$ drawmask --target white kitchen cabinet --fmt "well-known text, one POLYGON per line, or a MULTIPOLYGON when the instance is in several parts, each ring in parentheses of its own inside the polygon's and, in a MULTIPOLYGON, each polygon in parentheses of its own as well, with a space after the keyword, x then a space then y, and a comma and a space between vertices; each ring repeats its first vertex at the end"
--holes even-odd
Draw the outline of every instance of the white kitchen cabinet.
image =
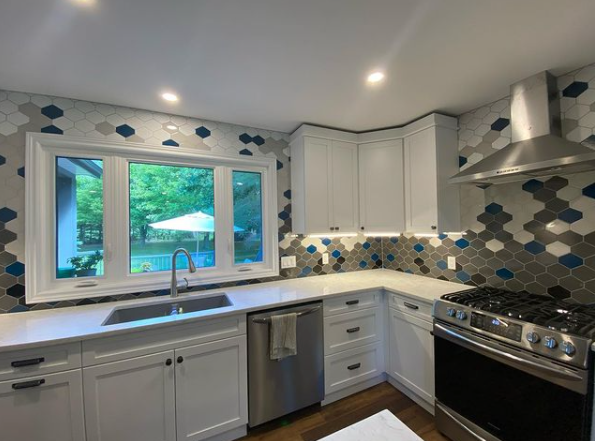
POLYGON ((432 327, 431 323, 414 316, 389 308, 389 365, 388 372, 389 376, 396 380, 432 406, 434 405, 434 358, 433 337, 431 333, 432 327))
POLYGON ((32 377, 21 378, 8 381, 0 382, 0 415, 2 415, 0 431, 0 438, 4 441, 85 441, 85 431, 83 409, 83 395, 81 373, 80 369, 32 377))
POLYGON ((246 367, 247 353, 245 336, 241 336, 176 350, 176 403, 177 441, 192 441, 203 440, 245 425, 247 421, 247 376, 246 367))
POLYGON ((247 378, 246 369, 247 359, 245 335, 226 339, 83 368, 87 441, 195 441, 207 439, 231 430, 245 427, 247 423, 247 378))
POLYGON ((458 161, 457 133, 453 129, 440 126, 433 126, 416 132, 406 137, 404 141, 405 203, 406 222, 405 231, 413 233, 432 233, 457 232, 461 230, 460 217, 459 187, 448 183, 448 179, 459 171, 458 161))
POLYGON ((379 232, 383 233, 392 232, 405 232, 404 168, 403 145, 402 139, 394 139, 392 140, 375 142, 359 145, 358 159, 359 165, 360 231, 368 233, 379 232))
POLYGON ((174 382, 175 369, 174 360, 174 350, 90 367, 83 369, 85 404, 85 414, 87 433, 87 441, 176 441, 175 395, 174 382))
POLYGON ((358 229, 358 172, 357 143, 340 140, 299 135, 291 140, 291 158, 292 212, 293 232, 298 234, 355 233, 358 229))

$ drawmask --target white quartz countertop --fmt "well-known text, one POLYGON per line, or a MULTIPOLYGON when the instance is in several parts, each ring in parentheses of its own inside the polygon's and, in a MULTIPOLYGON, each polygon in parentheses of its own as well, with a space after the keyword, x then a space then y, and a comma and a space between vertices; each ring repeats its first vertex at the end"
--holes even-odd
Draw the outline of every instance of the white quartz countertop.
POLYGON ((323 299, 342 294, 381 289, 411 297, 420 301, 431 303, 442 295, 468 289, 465 285, 383 269, 318 276, 205 291, 180 293, 179 300, 225 292, 231 301, 232 306, 172 316, 156 318, 106 326, 101 325, 114 309, 170 301, 169 296, 47 310, 0 315, 0 352, 90 339, 120 334, 144 329, 171 326, 181 322, 188 323, 310 301, 323 299))
POLYGON ((384 410, 376 414, 322 439, 321 441, 424 441, 418 436, 401 421, 388 410, 384 410))

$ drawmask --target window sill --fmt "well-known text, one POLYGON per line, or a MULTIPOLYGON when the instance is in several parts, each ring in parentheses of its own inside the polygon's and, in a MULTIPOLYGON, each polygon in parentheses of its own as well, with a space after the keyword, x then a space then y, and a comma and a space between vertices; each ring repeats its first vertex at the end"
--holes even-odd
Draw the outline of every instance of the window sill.
MULTIPOLYGON (((58 287, 50 290, 38 291, 35 296, 27 296, 25 301, 29 304, 63 301, 71 301, 84 299, 154 291, 170 290, 170 273, 164 273, 164 277, 142 280, 140 276, 132 275, 129 280, 124 283, 110 284, 106 282, 102 283, 101 279, 89 279, 98 281, 97 285, 92 286, 66 289, 58 287)), ((183 271, 178 271, 178 280, 182 280, 185 276, 188 280, 190 289, 194 289, 198 287, 228 282, 234 282, 245 281, 260 278, 276 277, 280 272, 276 269, 263 269, 229 275, 213 276, 206 278, 183 271)))

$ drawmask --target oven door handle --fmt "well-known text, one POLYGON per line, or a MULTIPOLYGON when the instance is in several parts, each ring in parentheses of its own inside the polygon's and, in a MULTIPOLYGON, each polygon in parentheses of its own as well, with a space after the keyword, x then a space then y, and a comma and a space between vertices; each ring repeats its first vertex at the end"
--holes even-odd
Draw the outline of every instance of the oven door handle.
POLYGON ((475 440, 480 441, 489 441, 484 438, 480 436, 472 430, 466 425, 453 415, 444 408, 440 403, 436 402, 435 405, 437 407, 443 412, 454 422, 462 429, 474 438, 475 440))
POLYGON ((582 381, 583 377, 568 369, 561 367, 556 367, 556 368, 541 364, 519 357, 511 353, 504 352, 485 344, 476 341, 450 329, 438 323, 434 323, 434 327, 443 332, 470 345, 500 357, 509 359, 519 364, 527 366, 533 369, 543 371, 551 375, 564 378, 573 381, 582 381))

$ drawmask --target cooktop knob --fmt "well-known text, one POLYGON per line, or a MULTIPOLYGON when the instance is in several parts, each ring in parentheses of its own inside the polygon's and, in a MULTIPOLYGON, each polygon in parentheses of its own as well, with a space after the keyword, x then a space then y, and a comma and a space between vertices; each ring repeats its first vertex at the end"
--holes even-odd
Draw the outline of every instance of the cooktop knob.
POLYGON ((449 317, 454 317, 456 314, 456 310, 453 308, 449 308, 451 307, 447 308, 446 313, 449 317))
POLYGON ((528 341, 533 344, 535 344, 539 342, 540 340, 540 335, 535 332, 529 332, 526 336, 527 341, 528 341))
POLYGON ((576 347, 570 342, 566 341, 562 343, 562 349, 566 355, 572 357, 576 352, 576 347))
POLYGON ((467 316, 466 312, 462 310, 458 310, 456 313, 456 318, 459 320, 464 320, 468 317, 467 316))
POLYGON ((548 336, 546 336, 544 341, 544 345, 548 348, 551 349, 555 349, 557 346, 557 342, 554 337, 548 336))

